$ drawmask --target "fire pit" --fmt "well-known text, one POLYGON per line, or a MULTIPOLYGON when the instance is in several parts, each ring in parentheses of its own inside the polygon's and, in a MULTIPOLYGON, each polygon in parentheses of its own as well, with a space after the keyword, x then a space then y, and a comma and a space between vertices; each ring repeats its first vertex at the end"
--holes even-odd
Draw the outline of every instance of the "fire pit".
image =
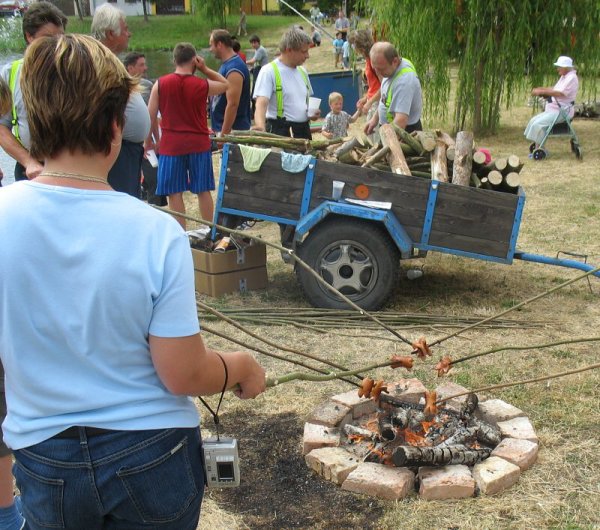
MULTIPOLYGON (((537 459, 538 439, 531 424, 522 411, 506 402, 496 399, 481 401, 473 394, 449 400, 437 412, 425 404, 426 389, 418 379, 404 379, 387 386, 387 393, 382 393, 377 401, 360 397, 355 390, 334 396, 316 409, 305 425, 303 451, 308 466, 324 478, 340 485, 344 489, 388 499, 399 499, 410 495, 417 486, 419 495, 426 499, 442 499, 471 497, 479 493, 488 495, 500 492, 517 482, 521 472, 529 468, 537 459)), ((467 391, 462 387, 451 382, 436 387, 437 399, 467 391)))

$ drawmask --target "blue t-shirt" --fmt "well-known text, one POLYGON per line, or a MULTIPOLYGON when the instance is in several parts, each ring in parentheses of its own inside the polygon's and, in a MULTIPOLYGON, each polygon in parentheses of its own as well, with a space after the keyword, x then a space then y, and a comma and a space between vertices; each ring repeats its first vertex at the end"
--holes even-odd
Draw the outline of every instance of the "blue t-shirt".
POLYGON ((80 425, 119 430, 137 430, 198 426, 199 420, 197 410, 190 398, 171 394, 159 379, 150 355, 148 340, 149 334, 160 337, 194 336, 199 330, 195 299, 192 258, 187 236, 173 218, 128 195, 114 191, 86 190, 22 181, 0 189, 0 354, 6 373, 6 395, 8 413, 3 425, 4 441, 15 450, 44 441, 71 426, 80 425))
MULTIPOLYGON (((238 72, 243 78, 243 84, 238 107, 236 118, 232 126, 233 130, 249 130, 251 126, 251 103, 250 80, 250 74, 247 65, 237 54, 223 62, 219 70, 220 74, 227 78, 231 72, 238 72)), ((213 97, 211 111, 211 128, 218 133, 222 128, 227 101, 226 93, 213 97)))
POLYGON ((343 46, 344 42, 343 39, 337 39, 337 38, 333 40, 334 51, 337 53, 341 53, 342 51, 343 46))

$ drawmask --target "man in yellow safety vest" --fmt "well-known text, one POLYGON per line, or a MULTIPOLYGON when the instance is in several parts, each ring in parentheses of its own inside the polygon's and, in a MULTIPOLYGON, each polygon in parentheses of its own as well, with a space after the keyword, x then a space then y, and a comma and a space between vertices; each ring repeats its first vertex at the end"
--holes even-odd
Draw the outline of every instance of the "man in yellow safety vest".
POLYGON ((379 76, 383 78, 381 86, 381 96, 378 111, 365 126, 365 133, 371 134, 377 126, 386 123, 393 123, 409 132, 422 129, 421 121, 422 103, 422 94, 420 82, 414 66, 408 59, 402 58, 392 44, 388 42, 378 42, 373 45, 370 52, 371 65, 379 76))

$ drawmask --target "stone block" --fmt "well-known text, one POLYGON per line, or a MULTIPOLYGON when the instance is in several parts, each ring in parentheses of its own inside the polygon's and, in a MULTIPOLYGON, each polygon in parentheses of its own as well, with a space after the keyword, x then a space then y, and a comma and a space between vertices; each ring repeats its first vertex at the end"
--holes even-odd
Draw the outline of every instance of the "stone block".
MULTIPOLYGON (((468 389, 451 381, 446 381, 436 387, 437 399, 444 399, 445 397, 469 391, 468 389)), ((467 395, 466 395, 451 399, 445 402, 444 407, 459 412, 460 412, 461 408, 467 399, 467 395)))
POLYGON ((361 463, 355 470, 351 472, 342 484, 342 489, 354 492, 389 500, 396 500, 401 499, 409 495, 414 489, 414 484, 415 476, 409 469, 393 467, 372 463, 361 463))
POLYGON ((527 417, 518 417, 507 421, 499 422, 497 425, 501 432, 503 438, 509 437, 510 438, 523 439, 528 440, 537 444, 539 440, 532 425, 527 417))
POLYGON ((341 447, 322 447, 324 448, 315 449, 306 455, 305 459, 308 466, 319 474, 324 478, 333 482, 339 485, 342 484, 347 477, 360 463, 357 457, 353 455, 341 447))
POLYGON ((538 454, 538 444, 525 439, 506 438, 492 451, 491 456, 496 456, 504 459, 518 466, 523 471, 529 468, 536 462, 538 454))
POLYGON ((519 466, 513 464, 502 458, 491 456, 473 467, 473 476, 478 487, 481 493, 487 495, 492 495, 501 492, 515 484, 519 479, 521 473, 519 466))
POLYGON ((491 399, 479 403, 475 413, 476 417, 482 420, 495 425, 500 422, 511 420, 518 417, 524 417, 525 413, 520 409, 500 399, 491 399))
POLYGON ((303 444, 303 456, 315 449, 323 447, 331 447, 338 446, 340 442, 340 434, 338 429, 310 423, 305 423, 304 427, 303 444))
POLYGON ((388 393, 393 396, 403 400, 409 403, 418 404, 425 396, 426 388, 420 380, 416 378, 411 378, 409 379, 402 379, 396 382, 388 384, 388 393))
POLYGON ((418 477, 420 482, 419 493, 423 499, 432 500, 458 499, 472 497, 475 492, 475 481, 468 466, 462 465, 451 465, 440 467, 420 467, 418 473, 418 477))
POLYGON ((352 417, 356 419, 369 414, 374 413, 377 409, 377 405, 373 400, 361 397, 358 396, 357 390, 349 390, 351 391, 336 395, 331 398, 331 401, 335 402, 350 408, 352 412, 352 417))
POLYGON ((327 401, 318 406, 313 412, 308 421, 314 424, 318 424, 331 427, 337 427, 342 428, 344 424, 351 420, 351 408, 342 404, 331 401, 327 401))

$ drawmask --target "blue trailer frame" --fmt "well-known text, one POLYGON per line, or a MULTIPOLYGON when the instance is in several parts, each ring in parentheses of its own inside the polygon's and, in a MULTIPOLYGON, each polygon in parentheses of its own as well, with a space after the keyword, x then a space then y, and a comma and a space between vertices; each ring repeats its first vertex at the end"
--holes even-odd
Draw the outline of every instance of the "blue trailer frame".
MULTIPOLYGON (((398 248, 402 259, 408 259, 416 256, 424 251, 434 251, 498 263, 511 264, 514 259, 581 270, 587 272, 597 268, 592 265, 572 259, 562 259, 520 251, 516 248, 526 196, 523 189, 519 188, 517 201, 507 253, 502 256, 494 256, 431 244, 430 237, 433 222, 435 217, 440 183, 433 180, 429 182, 426 212, 420 240, 413 241, 392 210, 367 207, 342 200, 326 199, 315 208, 310 209, 310 203, 318 160, 313 157, 306 170, 299 217, 295 219, 265 214, 261 212, 223 206, 225 192, 228 188, 227 182, 229 170, 228 166, 231 144, 226 144, 223 149, 219 186, 215 210, 215 222, 222 213, 249 219, 258 219, 295 227, 295 242, 300 242, 309 232, 330 215, 346 216, 380 223, 385 226, 390 236, 398 248)), ((213 239, 217 236, 214 227, 211 234, 213 239)), ((595 276, 600 277, 600 272, 595 272, 595 276)))

